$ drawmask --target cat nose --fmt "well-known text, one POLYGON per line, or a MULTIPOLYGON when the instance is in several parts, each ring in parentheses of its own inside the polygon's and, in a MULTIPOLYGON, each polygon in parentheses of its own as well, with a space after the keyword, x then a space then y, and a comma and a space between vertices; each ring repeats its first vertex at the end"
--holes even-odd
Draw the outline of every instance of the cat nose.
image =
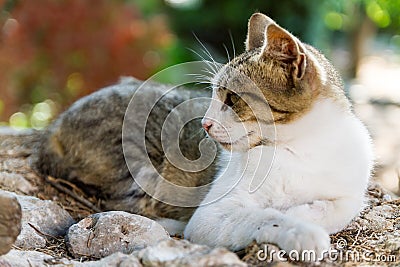
POLYGON ((208 132, 212 126, 213 124, 213 122, 212 121, 207 119, 203 119, 202 124, 202 126, 205 130, 206 131, 208 132))

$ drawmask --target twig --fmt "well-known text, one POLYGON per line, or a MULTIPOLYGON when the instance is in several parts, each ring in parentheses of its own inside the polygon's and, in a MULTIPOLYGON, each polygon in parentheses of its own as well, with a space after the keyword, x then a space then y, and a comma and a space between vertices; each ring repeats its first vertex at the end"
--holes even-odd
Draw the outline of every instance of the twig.
POLYGON ((359 228, 357 232, 355 239, 354 237, 354 241, 352 245, 353 247, 358 240, 359 234, 360 236, 361 228, 359 228))
POLYGON ((28 225, 34 229, 35 231, 41 235, 55 239, 56 239, 58 238, 54 236, 49 234, 44 233, 37 228, 37 227, 32 224, 28 222, 28 225))
MULTIPOLYGON (((72 191, 68 189, 53 181, 46 176, 45 178, 46 182, 50 183, 51 185, 60 191, 69 195, 76 200, 96 212, 101 212, 101 210, 86 199, 83 198, 76 194, 72 191)), ((52 179, 57 180, 55 179, 51 177, 52 179)))
POLYGON ((12 248, 18 250, 24 250, 22 248, 15 245, 12 245, 12 248))
POLYGON ((392 204, 400 204, 400 198, 396 199, 395 199, 382 202, 381 205, 392 204))
POLYGON ((19 152, 10 152, 0 153, 0 157, 15 158, 24 158, 28 157, 33 153, 26 151, 21 151, 19 152))
POLYGON ((57 183, 65 184, 69 186, 74 190, 83 195, 84 195, 84 192, 74 184, 70 182, 63 179, 57 178, 51 177, 53 176, 48 176, 48 178, 49 180, 54 182, 57 183))
POLYGON ((87 244, 87 248, 90 248, 91 242, 94 237, 94 233, 91 231, 88 238, 87 242, 86 246, 87 244))

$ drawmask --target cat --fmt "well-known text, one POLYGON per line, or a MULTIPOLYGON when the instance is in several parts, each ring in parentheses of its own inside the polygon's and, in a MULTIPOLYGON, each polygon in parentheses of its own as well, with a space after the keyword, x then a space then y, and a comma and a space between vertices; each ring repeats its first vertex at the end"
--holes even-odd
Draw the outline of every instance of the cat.
POLYGON ((238 184, 221 199, 210 204, 200 206, 191 218, 183 235, 192 242, 216 246, 224 246, 234 250, 243 248, 253 241, 274 243, 286 251, 314 250, 318 254, 329 249, 330 242, 329 235, 342 229, 362 210, 367 186, 373 165, 373 154, 370 136, 366 128, 352 112, 350 103, 344 95, 342 81, 334 68, 322 54, 312 47, 303 43, 264 14, 254 13, 249 21, 245 52, 231 61, 214 77, 213 100, 203 119, 202 124, 208 135, 228 149, 238 152, 233 164, 216 180, 203 202, 207 203, 232 185, 232 181, 239 180, 238 184), (246 87, 247 81, 237 82, 244 77, 230 75, 230 68, 251 80, 261 92, 262 96, 268 101, 276 131, 276 140, 267 139, 265 133, 272 130, 270 121, 260 119, 255 115, 263 113, 263 106, 253 103, 264 101, 252 87, 246 87), (254 193, 250 190, 253 176, 262 175, 268 174, 263 184, 254 193), (274 158, 271 165, 265 163, 271 162, 271 154, 274 158))
MULTIPOLYGON (((139 149, 134 153, 138 157, 128 171, 123 157, 121 131, 125 111, 131 98, 142 83, 132 80, 104 89, 80 100, 56 120, 43 135, 43 140, 38 148, 38 159, 35 165, 41 173, 74 181, 88 191, 105 198, 105 209, 122 209, 156 219, 171 231, 183 231, 185 238, 195 243, 226 247, 232 250, 242 249, 253 241, 274 243, 287 252, 310 250, 321 253, 330 247, 329 233, 340 231, 357 215, 364 205, 365 193, 373 165, 372 145, 367 129, 353 113, 350 102, 344 94, 342 80, 330 62, 312 46, 303 43, 264 14, 254 13, 249 20, 245 52, 230 61, 219 70, 211 81, 213 87, 211 101, 202 121, 195 121, 180 138, 186 142, 182 153, 195 159, 199 156, 198 146, 204 135, 191 137, 202 126, 209 138, 217 143, 219 157, 204 171, 189 173, 175 168, 164 155, 160 142, 160 130, 162 122, 173 108, 194 95, 193 91, 181 87, 176 94, 166 95, 160 103, 160 107, 148 118, 149 128, 146 134, 151 162, 167 180, 181 185, 196 186, 212 183, 211 190, 192 197, 198 200, 199 208, 172 206, 151 198, 133 181, 132 176, 145 176, 146 172, 141 172, 141 165, 146 153, 139 149)), ((149 94, 163 94, 163 85, 154 84, 142 94, 144 106, 149 94)), ((137 146, 133 137, 129 147, 134 150, 137 146)), ((161 195, 165 188, 154 186, 161 195)), ((150 184, 154 179, 150 175, 148 179, 150 184)))
MULTIPOLYGON (((130 77, 124 77, 118 84, 107 87, 80 99, 58 117, 46 130, 41 133, 40 141, 36 144, 33 166, 38 173, 70 181, 78 185, 83 191, 101 200, 101 210, 122 210, 142 215, 159 221, 172 234, 177 234, 182 232, 185 225, 194 211, 194 205, 187 207, 181 207, 167 204, 157 200, 147 194, 141 188, 132 178, 131 171, 136 179, 143 177, 152 183, 156 190, 154 194, 170 194, 157 179, 157 175, 180 186, 195 187, 210 183, 217 170, 216 161, 203 170, 188 173, 174 166, 164 155, 165 148, 161 142, 161 131, 163 123, 170 112, 177 106, 186 100, 195 98, 199 96, 209 96, 209 90, 196 90, 183 87, 179 87, 169 91, 170 86, 152 82, 145 83, 130 77), (130 122, 129 134, 125 139, 125 155, 122 146, 122 128, 128 105, 134 95, 140 100, 140 104, 130 122), (147 152, 140 146, 141 129, 137 128, 145 115, 145 107, 154 104, 152 100, 155 97, 160 98, 147 118, 145 139, 147 152), (148 157, 156 171, 148 171, 144 163, 148 157), (129 169, 125 160, 126 153, 131 157, 129 169)), ((201 128, 201 117, 186 124, 180 135, 180 148, 186 157, 193 160, 199 157, 200 152, 198 148, 199 142, 203 140, 205 135, 201 128)), ((204 104, 193 102, 193 110, 205 111, 204 104)), ((200 195, 188 196, 198 204, 204 196, 205 192, 200 195)), ((179 198, 189 197, 180 195, 179 198)))

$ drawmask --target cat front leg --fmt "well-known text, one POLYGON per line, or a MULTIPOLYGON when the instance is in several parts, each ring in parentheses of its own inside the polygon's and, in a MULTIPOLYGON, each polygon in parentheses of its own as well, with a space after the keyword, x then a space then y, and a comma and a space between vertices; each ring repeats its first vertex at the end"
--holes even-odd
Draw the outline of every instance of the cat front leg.
POLYGON ((275 243, 282 249, 288 253, 295 251, 299 253, 306 251, 310 252, 310 256, 314 254, 315 258, 310 259, 314 261, 319 258, 323 258, 324 253, 328 252, 330 245, 330 239, 328 233, 321 227, 315 224, 304 222, 288 216, 285 216, 283 220, 279 223, 269 224, 263 226, 257 231, 256 238, 257 243, 275 243))
POLYGON ((314 250, 317 256, 329 249, 330 243, 328 233, 323 229, 317 225, 303 222, 284 214, 277 210, 269 208, 265 209, 254 207, 245 207, 238 205, 226 205, 219 202, 198 208, 189 222, 184 233, 185 238, 195 243, 205 244, 214 247, 219 246, 223 246, 232 250, 236 250, 244 248, 255 240, 259 243, 263 242, 276 244, 282 249, 288 252, 295 250, 299 252, 306 250, 314 250))
POLYGON ((325 229, 328 233, 334 233, 341 230, 359 213, 363 206, 363 197, 356 198, 352 197, 344 197, 332 200, 317 200, 310 203, 292 207, 286 211, 286 215, 303 220, 303 221, 319 225, 325 229))

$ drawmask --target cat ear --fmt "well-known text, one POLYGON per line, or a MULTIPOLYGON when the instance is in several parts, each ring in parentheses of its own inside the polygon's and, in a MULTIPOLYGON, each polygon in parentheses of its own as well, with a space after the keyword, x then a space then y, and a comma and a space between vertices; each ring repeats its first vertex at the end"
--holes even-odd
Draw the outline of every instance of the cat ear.
POLYGON ((265 42, 265 34, 267 26, 271 24, 275 24, 275 22, 271 19, 265 15, 261 13, 254 13, 249 20, 248 25, 248 29, 247 38, 245 43, 246 47, 246 51, 256 48, 258 48, 263 47, 263 46, 265 42))
POLYGON ((295 67, 294 74, 298 79, 302 78, 305 72, 306 64, 306 58, 304 53, 302 52, 303 48, 300 47, 299 42, 296 37, 295 37, 285 30, 276 24, 271 24, 266 27, 264 46, 263 44, 263 53, 267 53, 272 56, 280 60, 287 62, 291 62, 295 67))
POLYGON ((299 80, 303 77, 306 67, 306 59, 305 55, 302 51, 302 49, 299 45, 298 40, 288 32, 279 26, 269 17, 261 13, 256 13, 251 16, 248 25, 248 30, 246 42, 246 51, 256 48, 262 48, 263 53, 267 53, 272 56, 286 62, 292 62, 295 68, 294 74, 299 80))

